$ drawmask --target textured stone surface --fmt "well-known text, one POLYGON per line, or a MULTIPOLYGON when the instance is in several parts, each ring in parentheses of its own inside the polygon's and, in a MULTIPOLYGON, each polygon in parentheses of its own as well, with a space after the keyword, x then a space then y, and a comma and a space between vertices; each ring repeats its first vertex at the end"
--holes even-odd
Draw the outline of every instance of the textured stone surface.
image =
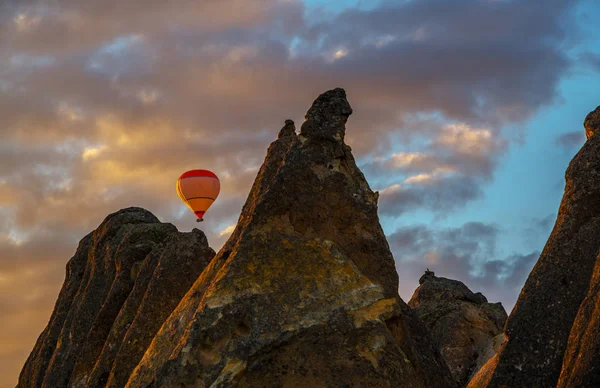
POLYGON ((486 298, 480 293, 474 293, 462 282, 435 276, 434 272, 426 271, 419 281, 420 285, 409 302, 409 306, 414 309, 417 315, 426 325, 430 330, 435 343, 447 363, 454 378, 460 386, 466 385, 470 376, 490 358, 491 358, 503 343, 503 328, 508 315, 500 303, 488 303, 486 298))
POLYGON ((598 257, 600 250, 600 137, 596 136, 598 109, 586 117, 584 125, 589 139, 571 162, 566 172, 566 185, 557 220, 547 243, 537 263, 531 273, 507 322, 505 332, 508 340, 502 351, 477 373, 468 387, 556 387, 597 387, 600 379, 598 364, 599 358, 598 275, 598 257))
POLYGON ((128 208, 109 215, 97 229, 82 240, 73 258, 68 262, 65 281, 49 323, 40 336, 20 375, 19 387, 91 387, 106 386, 122 387, 144 353, 154 335, 214 255, 203 233, 196 229, 189 233, 179 233, 173 225, 162 223, 148 211, 138 208, 128 208))
POLYGON ((348 146, 344 144, 345 123, 352 111, 342 88, 320 95, 308 112, 300 134, 296 135, 294 124, 289 120, 269 149, 232 236, 199 278, 161 329, 128 382, 128 387, 343 387, 454 387, 449 370, 436 350, 424 325, 398 296, 398 278, 390 251, 377 217, 377 194, 371 191, 363 175, 357 167, 348 146))

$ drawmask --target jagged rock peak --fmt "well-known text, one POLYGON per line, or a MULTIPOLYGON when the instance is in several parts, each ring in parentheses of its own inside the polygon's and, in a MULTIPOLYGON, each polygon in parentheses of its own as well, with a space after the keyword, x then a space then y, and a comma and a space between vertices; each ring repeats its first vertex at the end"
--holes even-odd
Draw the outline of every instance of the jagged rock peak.
POLYGON ((507 314, 500 303, 488 303, 486 297, 479 293, 474 293, 463 283, 459 281, 435 276, 434 272, 427 269, 419 281, 420 285, 409 302, 409 305, 425 323, 431 332, 435 344, 445 359, 455 380, 460 386, 464 386, 472 375, 490 358, 496 353, 504 342, 503 327, 507 318, 507 314))
POLYGON ((596 109, 588 114, 585 119, 584 124, 587 139, 589 139, 597 132, 600 127, 600 105, 596 109))
POLYGON ((338 88, 328 91, 322 94, 315 100, 305 116, 306 120, 301 127, 301 136, 306 138, 343 140, 345 136, 345 124, 353 111, 349 103, 346 98, 346 94, 343 88, 338 88))
POLYGON ((149 211, 135 206, 108 215, 97 229, 82 239, 76 252, 67 265, 66 277, 48 325, 41 334, 20 375, 18 387, 123 387, 161 325, 214 255, 203 232, 197 229, 189 233, 179 233, 173 224, 162 223, 149 211))
POLYGON ((427 268, 424 274, 420 277, 419 282, 419 284, 423 284, 424 282, 429 280, 436 279, 435 274, 435 272, 431 271, 427 268))
POLYGON ((278 138, 287 137, 296 137, 296 130, 295 125, 293 120, 289 119, 287 119, 284 126, 280 131, 278 135, 278 138))

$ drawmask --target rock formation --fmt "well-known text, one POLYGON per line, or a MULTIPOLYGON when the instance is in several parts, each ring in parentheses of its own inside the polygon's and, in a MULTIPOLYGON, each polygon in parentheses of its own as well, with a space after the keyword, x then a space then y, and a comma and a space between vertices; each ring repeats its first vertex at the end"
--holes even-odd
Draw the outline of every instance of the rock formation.
POLYGON ((503 328, 508 315, 500 303, 489 303, 482 293, 474 293, 462 282, 441 277, 436 277, 434 272, 428 270, 419 280, 420 285, 410 300, 409 305, 430 330, 435 344, 446 361, 454 378, 460 386, 465 386, 470 376, 498 351, 504 340, 503 328))
POLYGON ((136 288, 143 275, 149 285, 163 278, 148 275, 147 268, 153 259, 164 265, 167 252, 178 258, 183 242, 171 243, 171 238, 185 239, 173 229, 157 223, 153 216, 143 212, 144 227, 153 231, 126 232, 137 225, 110 228, 110 218, 90 237, 85 238, 70 267, 79 266, 70 270, 53 319, 42 335, 21 375, 21 387, 45 386, 136 387, 451 387, 456 386, 425 325, 398 296, 398 277, 395 264, 377 216, 377 193, 372 192, 344 140, 345 124, 352 111, 343 89, 334 89, 319 96, 309 110, 298 136, 293 121, 287 120, 276 141, 272 143, 230 239, 202 272, 211 256, 205 242, 189 260, 196 259, 195 272, 180 268, 178 274, 197 278, 172 312, 170 304, 163 312, 144 307, 148 294, 128 307, 129 298, 139 299, 145 292, 136 288), (117 244, 129 232, 146 243, 129 245, 117 244), (142 314, 157 321, 144 328, 142 314), (113 270, 109 263, 119 264, 113 270))
POLYGON ((334 89, 319 96, 310 109, 298 137, 292 120, 288 120, 269 150, 253 186, 233 234, 161 329, 128 382, 128 387, 167 386, 255 387, 260 386, 281 387, 296 386, 441 387, 454 386, 447 367, 432 344, 427 330, 397 294, 398 280, 393 259, 377 217, 377 194, 372 192, 344 142, 345 124, 352 111, 343 89, 334 89))
POLYGON ((600 283, 600 138, 597 134, 600 124, 600 106, 595 111, 589 114, 584 123, 588 140, 571 162, 566 172, 566 185, 557 220, 549 239, 537 263, 531 273, 507 322, 505 330, 508 340, 500 353, 489 361, 471 380, 468 387, 600 387, 600 308, 599 299, 600 283))
POLYGON ((171 224, 161 223, 148 211, 138 208, 128 208, 108 216, 97 229, 82 240, 74 256, 67 264, 66 278, 48 325, 40 336, 20 375, 18 387, 97 387, 101 386, 122 387, 143 355, 155 334, 214 255, 214 251, 209 248, 205 235, 196 229, 189 233, 181 233, 171 224))

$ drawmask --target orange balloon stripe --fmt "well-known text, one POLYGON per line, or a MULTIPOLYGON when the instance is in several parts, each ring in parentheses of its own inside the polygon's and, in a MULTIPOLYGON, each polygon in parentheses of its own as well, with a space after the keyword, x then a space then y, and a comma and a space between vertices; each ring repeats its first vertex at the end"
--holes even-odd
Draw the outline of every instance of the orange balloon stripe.
POLYGON ((210 177, 188 177, 188 178, 179 179, 180 189, 185 198, 188 199, 194 197, 208 197, 216 199, 220 190, 220 184, 218 179, 210 177))
POLYGON ((190 207, 191 208, 195 211, 205 211, 211 206, 214 201, 215 200, 209 199, 192 199, 187 201, 190 207))

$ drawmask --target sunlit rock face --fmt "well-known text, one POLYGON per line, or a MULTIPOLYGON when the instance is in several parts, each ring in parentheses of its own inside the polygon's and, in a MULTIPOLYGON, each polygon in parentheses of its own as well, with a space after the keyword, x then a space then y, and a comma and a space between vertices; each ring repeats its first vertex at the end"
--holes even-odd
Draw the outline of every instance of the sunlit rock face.
POLYGON ((596 109, 588 114, 584 121, 584 126, 586 133, 587 140, 589 139, 597 132, 600 127, 600 105, 596 109))
POLYGON ((557 220, 549 239, 537 263, 531 273, 507 322, 505 330, 508 340, 502 351, 485 365, 469 383, 469 387, 600 387, 600 305, 598 301, 600 288, 600 137, 597 133, 600 126, 597 109, 587 116, 584 125, 588 140, 571 162, 566 172, 566 185, 557 220))
POLYGON ((128 387, 166 386, 245 387, 447 387, 454 386, 449 370, 436 350, 424 325, 398 296, 398 279, 393 259, 377 217, 377 193, 372 192, 344 140, 345 124, 352 111, 343 89, 334 89, 319 96, 309 111, 298 136, 292 121, 288 120, 269 149, 232 236, 199 278, 161 329, 128 382, 128 387))
POLYGON ((474 293, 462 282, 435 276, 435 272, 427 271, 419 280, 420 285, 409 302, 409 306, 414 309, 417 315, 428 327, 435 343, 449 367, 454 378, 460 386, 465 386, 470 376, 498 351, 504 342, 503 328, 507 318, 506 312, 500 303, 489 303, 482 293, 474 293))
POLYGON ((48 325, 40 336, 20 375, 18 387, 97 387, 101 386, 122 387, 146 350, 157 331, 214 255, 203 233, 196 229, 189 233, 180 233, 172 224, 162 223, 148 211, 138 208, 128 208, 108 216, 97 229, 82 240, 74 256, 67 264, 66 278, 48 325))

